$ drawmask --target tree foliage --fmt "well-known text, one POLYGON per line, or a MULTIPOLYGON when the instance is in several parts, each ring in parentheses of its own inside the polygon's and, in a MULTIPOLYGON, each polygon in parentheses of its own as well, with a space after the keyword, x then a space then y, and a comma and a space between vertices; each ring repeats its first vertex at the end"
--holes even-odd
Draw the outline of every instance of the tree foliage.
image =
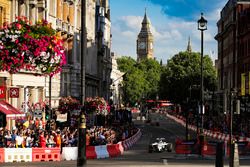
POLYGON ((123 98, 126 103, 130 103, 131 105, 135 104, 135 102, 142 100, 142 98, 155 98, 158 93, 159 88, 159 84, 161 71, 161 67, 159 63, 155 60, 151 59, 147 59, 143 60, 139 63, 136 62, 133 58, 124 56, 122 57, 117 59, 118 69, 123 72, 125 72, 125 75, 123 81, 123 88, 124 96, 123 98))
MULTIPOLYGON (((160 97, 166 99, 170 100, 176 103, 182 103, 187 100, 190 95, 190 91, 196 89, 196 95, 194 90, 193 98, 199 98, 201 67, 201 58, 199 53, 180 52, 169 60, 166 66, 164 66, 160 81, 160 97)), ((203 68, 204 86, 204 90, 213 90, 216 85, 216 71, 213 65, 212 61, 209 56, 203 56, 203 68)))

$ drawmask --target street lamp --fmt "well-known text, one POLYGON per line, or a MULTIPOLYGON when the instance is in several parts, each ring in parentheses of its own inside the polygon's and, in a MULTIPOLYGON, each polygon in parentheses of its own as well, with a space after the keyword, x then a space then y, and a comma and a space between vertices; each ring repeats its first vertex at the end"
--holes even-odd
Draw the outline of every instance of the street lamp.
POLYGON ((229 159, 229 167, 234 167, 234 150, 235 152, 234 148, 233 133, 233 114, 234 110, 233 108, 233 104, 236 99, 235 99, 237 96, 237 90, 235 88, 231 88, 230 91, 230 96, 229 94, 230 101, 229 99, 230 104, 229 106, 230 118, 229 139, 229 150, 230 154, 229 159))
POLYGON ((201 32, 201 96, 200 107, 200 111, 202 118, 202 122, 201 127, 202 125, 201 129, 203 129, 203 122, 204 106, 204 93, 203 78, 203 31, 207 30, 207 20, 204 19, 203 14, 204 13, 201 13, 201 17, 198 21, 198 30, 202 31, 201 32))
MULTIPOLYGON (((201 133, 203 133, 203 122, 204 106, 204 96, 203 79, 203 31, 207 30, 207 20, 203 18, 203 13, 201 13, 201 18, 197 21, 198 25, 198 30, 202 31, 201 32, 201 97, 200 106, 201 122, 201 133)), ((200 143, 201 141, 201 145, 204 141, 204 137, 202 137, 200 143)), ((202 146, 201 148, 202 150, 203 145, 200 146, 202 146)))
POLYGON ((86 154, 86 123, 85 112, 85 108, 83 108, 84 103, 85 91, 85 49, 84 51, 86 44, 85 38, 86 32, 85 26, 86 20, 86 13, 85 15, 86 9, 86 2, 83 0, 81 0, 81 48, 80 46, 81 53, 81 57, 80 62, 81 66, 80 75, 80 91, 81 109, 79 121, 78 130, 78 152, 77 163, 77 167, 85 167, 87 166, 86 161, 87 161, 86 154))

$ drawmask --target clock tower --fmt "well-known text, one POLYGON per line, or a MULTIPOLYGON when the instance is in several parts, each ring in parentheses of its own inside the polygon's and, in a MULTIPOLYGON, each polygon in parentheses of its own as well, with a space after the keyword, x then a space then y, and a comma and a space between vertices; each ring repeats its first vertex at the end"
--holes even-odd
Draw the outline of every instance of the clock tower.
POLYGON ((145 13, 144 18, 142 22, 142 26, 139 35, 138 33, 137 42, 137 60, 139 63, 142 59, 149 58, 154 58, 153 53, 153 36, 150 30, 150 23, 148 18, 147 17, 146 10, 145 13))

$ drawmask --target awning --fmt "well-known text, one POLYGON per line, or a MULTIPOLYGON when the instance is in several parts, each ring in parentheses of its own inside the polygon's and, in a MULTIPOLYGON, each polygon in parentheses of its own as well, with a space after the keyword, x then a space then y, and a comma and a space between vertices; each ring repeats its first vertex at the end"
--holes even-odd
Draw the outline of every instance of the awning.
POLYGON ((25 115, 25 114, 14 107, 10 104, 5 101, 0 101, 0 112, 5 114, 7 118, 8 117, 24 117, 25 115))

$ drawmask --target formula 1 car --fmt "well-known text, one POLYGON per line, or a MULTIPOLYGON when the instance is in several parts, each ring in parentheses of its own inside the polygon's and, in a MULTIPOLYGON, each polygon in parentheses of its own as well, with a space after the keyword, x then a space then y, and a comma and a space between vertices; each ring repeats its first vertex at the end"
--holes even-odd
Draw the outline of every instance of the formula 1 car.
POLYGON ((149 148, 148 152, 150 153, 155 152, 161 152, 166 151, 171 152, 172 150, 172 143, 167 143, 165 139, 166 138, 156 138, 156 140, 149 144, 149 148))

